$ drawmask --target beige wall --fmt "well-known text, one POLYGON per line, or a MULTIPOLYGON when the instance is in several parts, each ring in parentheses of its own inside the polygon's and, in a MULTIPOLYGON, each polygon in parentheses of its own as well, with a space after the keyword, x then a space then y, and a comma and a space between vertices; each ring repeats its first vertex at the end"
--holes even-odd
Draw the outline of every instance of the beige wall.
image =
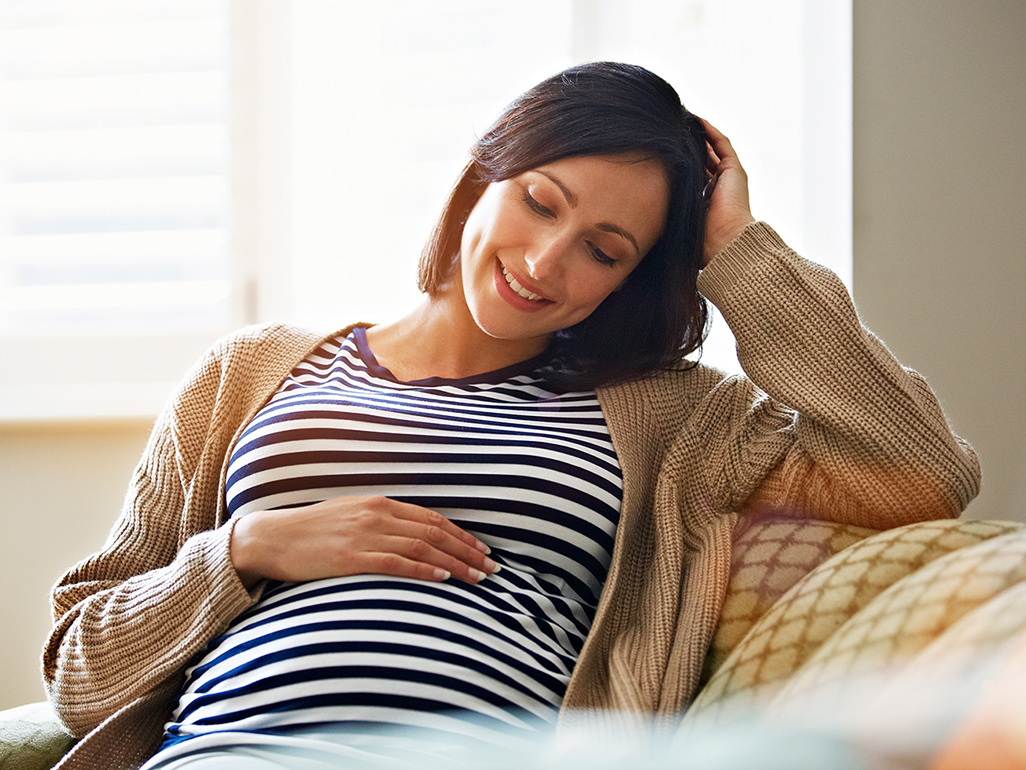
MULTIPOLYGON (((924 372, 936 388, 955 427, 978 446, 985 462, 985 492, 968 513, 976 518, 1026 518, 1026 509, 1015 502, 1026 497, 1026 361, 1021 349, 1026 337, 1021 300, 1026 292, 1025 216, 1026 160, 1022 145, 1026 116, 1026 4, 1015 0, 934 0, 930 3, 855 0, 854 78, 855 293, 866 323, 886 339, 902 360, 924 372)), ((64 568, 99 547, 119 507, 125 485, 149 430, 139 423, 0 427, 0 526, 0 567, 5 625, 0 644, 0 709, 41 698, 37 654, 48 628, 47 592, 64 568)))
POLYGON ((854 231, 854 294, 865 323, 886 341, 902 362, 921 371, 930 380, 956 430, 974 444, 983 460, 984 490, 967 512, 968 517, 1026 519, 1026 218, 1026 3, 1017 0, 933 0, 928 2, 854 0, 854 231))
POLYGON ((50 626, 48 590, 65 569, 101 546, 107 531, 117 515, 128 480, 144 446, 150 426, 136 423, 95 423, 91 424, 0 426, 0 529, 0 576, 3 628, 0 632, 0 710, 44 698, 39 672, 39 654, 50 626))

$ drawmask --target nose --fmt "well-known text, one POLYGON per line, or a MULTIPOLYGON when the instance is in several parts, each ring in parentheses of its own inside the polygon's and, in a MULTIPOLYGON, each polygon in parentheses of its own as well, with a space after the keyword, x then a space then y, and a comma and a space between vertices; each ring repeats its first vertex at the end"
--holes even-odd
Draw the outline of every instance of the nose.
POLYGON ((560 270, 564 259, 572 245, 567 239, 557 235, 538 242, 529 248, 525 255, 525 261, 530 277, 539 280, 551 277, 560 270))

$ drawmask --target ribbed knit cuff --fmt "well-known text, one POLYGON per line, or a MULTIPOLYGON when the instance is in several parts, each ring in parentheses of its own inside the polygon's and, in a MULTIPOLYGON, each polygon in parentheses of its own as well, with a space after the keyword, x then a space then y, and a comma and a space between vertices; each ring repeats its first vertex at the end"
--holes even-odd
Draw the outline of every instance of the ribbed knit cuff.
POLYGON ((230 613, 237 609, 241 611, 260 598, 263 592, 265 581, 261 581, 251 590, 246 589, 232 563, 230 552, 232 533, 239 519, 235 517, 217 529, 209 533, 204 533, 199 536, 212 538, 203 546, 212 568, 211 575, 212 583, 210 587, 212 594, 222 596, 226 608, 230 613))
POLYGON ((778 252, 788 248, 786 244, 774 230, 765 222, 755 222, 748 225, 740 234, 715 256, 699 275, 697 285, 700 293, 719 308, 733 286, 750 275, 756 262, 765 258, 766 252, 778 252))

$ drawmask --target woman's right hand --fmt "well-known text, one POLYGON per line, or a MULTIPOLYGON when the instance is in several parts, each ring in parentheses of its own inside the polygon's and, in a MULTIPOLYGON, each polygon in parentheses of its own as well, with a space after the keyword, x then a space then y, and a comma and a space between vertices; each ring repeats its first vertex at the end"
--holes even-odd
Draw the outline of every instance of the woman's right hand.
POLYGON ((231 539, 231 559, 244 585, 251 590, 262 578, 294 582, 358 574, 383 574, 438 582, 453 576, 475 584, 498 568, 486 554, 489 550, 485 544, 435 511, 380 496, 342 496, 304 507, 249 513, 235 523, 231 539))
POLYGON ((702 119, 707 139, 707 173, 711 187, 710 203, 706 217, 703 266, 707 265, 715 256, 755 220, 751 213, 748 186, 748 178, 729 139, 707 121, 702 119))

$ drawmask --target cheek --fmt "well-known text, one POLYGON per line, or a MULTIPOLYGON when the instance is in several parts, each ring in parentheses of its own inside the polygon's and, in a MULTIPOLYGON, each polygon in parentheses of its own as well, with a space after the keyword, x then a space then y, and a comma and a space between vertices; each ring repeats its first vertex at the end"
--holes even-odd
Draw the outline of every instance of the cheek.
POLYGON ((460 246, 466 251, 472 251, 483 243, 494 242, 505 226, 504 220, 508 218, 508 212, 504 211, 502 191, 499 185, 493 184, 486 188, 470 212, 465 223, 460 246))
MULTIPOLYGON (((579 315, 578 321, 595 311, 615 290, 620 284, 620 275, 612 276, 599 273, 580 277, 573 287, 574 303, 577 307, 575 315, 579 315)), ((605 270, 609 268, 601 268, 605 270)))
POLYGON ((481 240, 483 213, 479 202, 470 212, 464 225, 461 237, 461 255, 467 255, 472 254, 481 240))
POLYGON ((527 248, 536 241, 538 225, 534 218, 514 195, 512 189, 497 183, 488 188, 469 216, 464 229, 463 246, 468 249, 483 249, 485 253, 509 249, 522 249, 527 248))

